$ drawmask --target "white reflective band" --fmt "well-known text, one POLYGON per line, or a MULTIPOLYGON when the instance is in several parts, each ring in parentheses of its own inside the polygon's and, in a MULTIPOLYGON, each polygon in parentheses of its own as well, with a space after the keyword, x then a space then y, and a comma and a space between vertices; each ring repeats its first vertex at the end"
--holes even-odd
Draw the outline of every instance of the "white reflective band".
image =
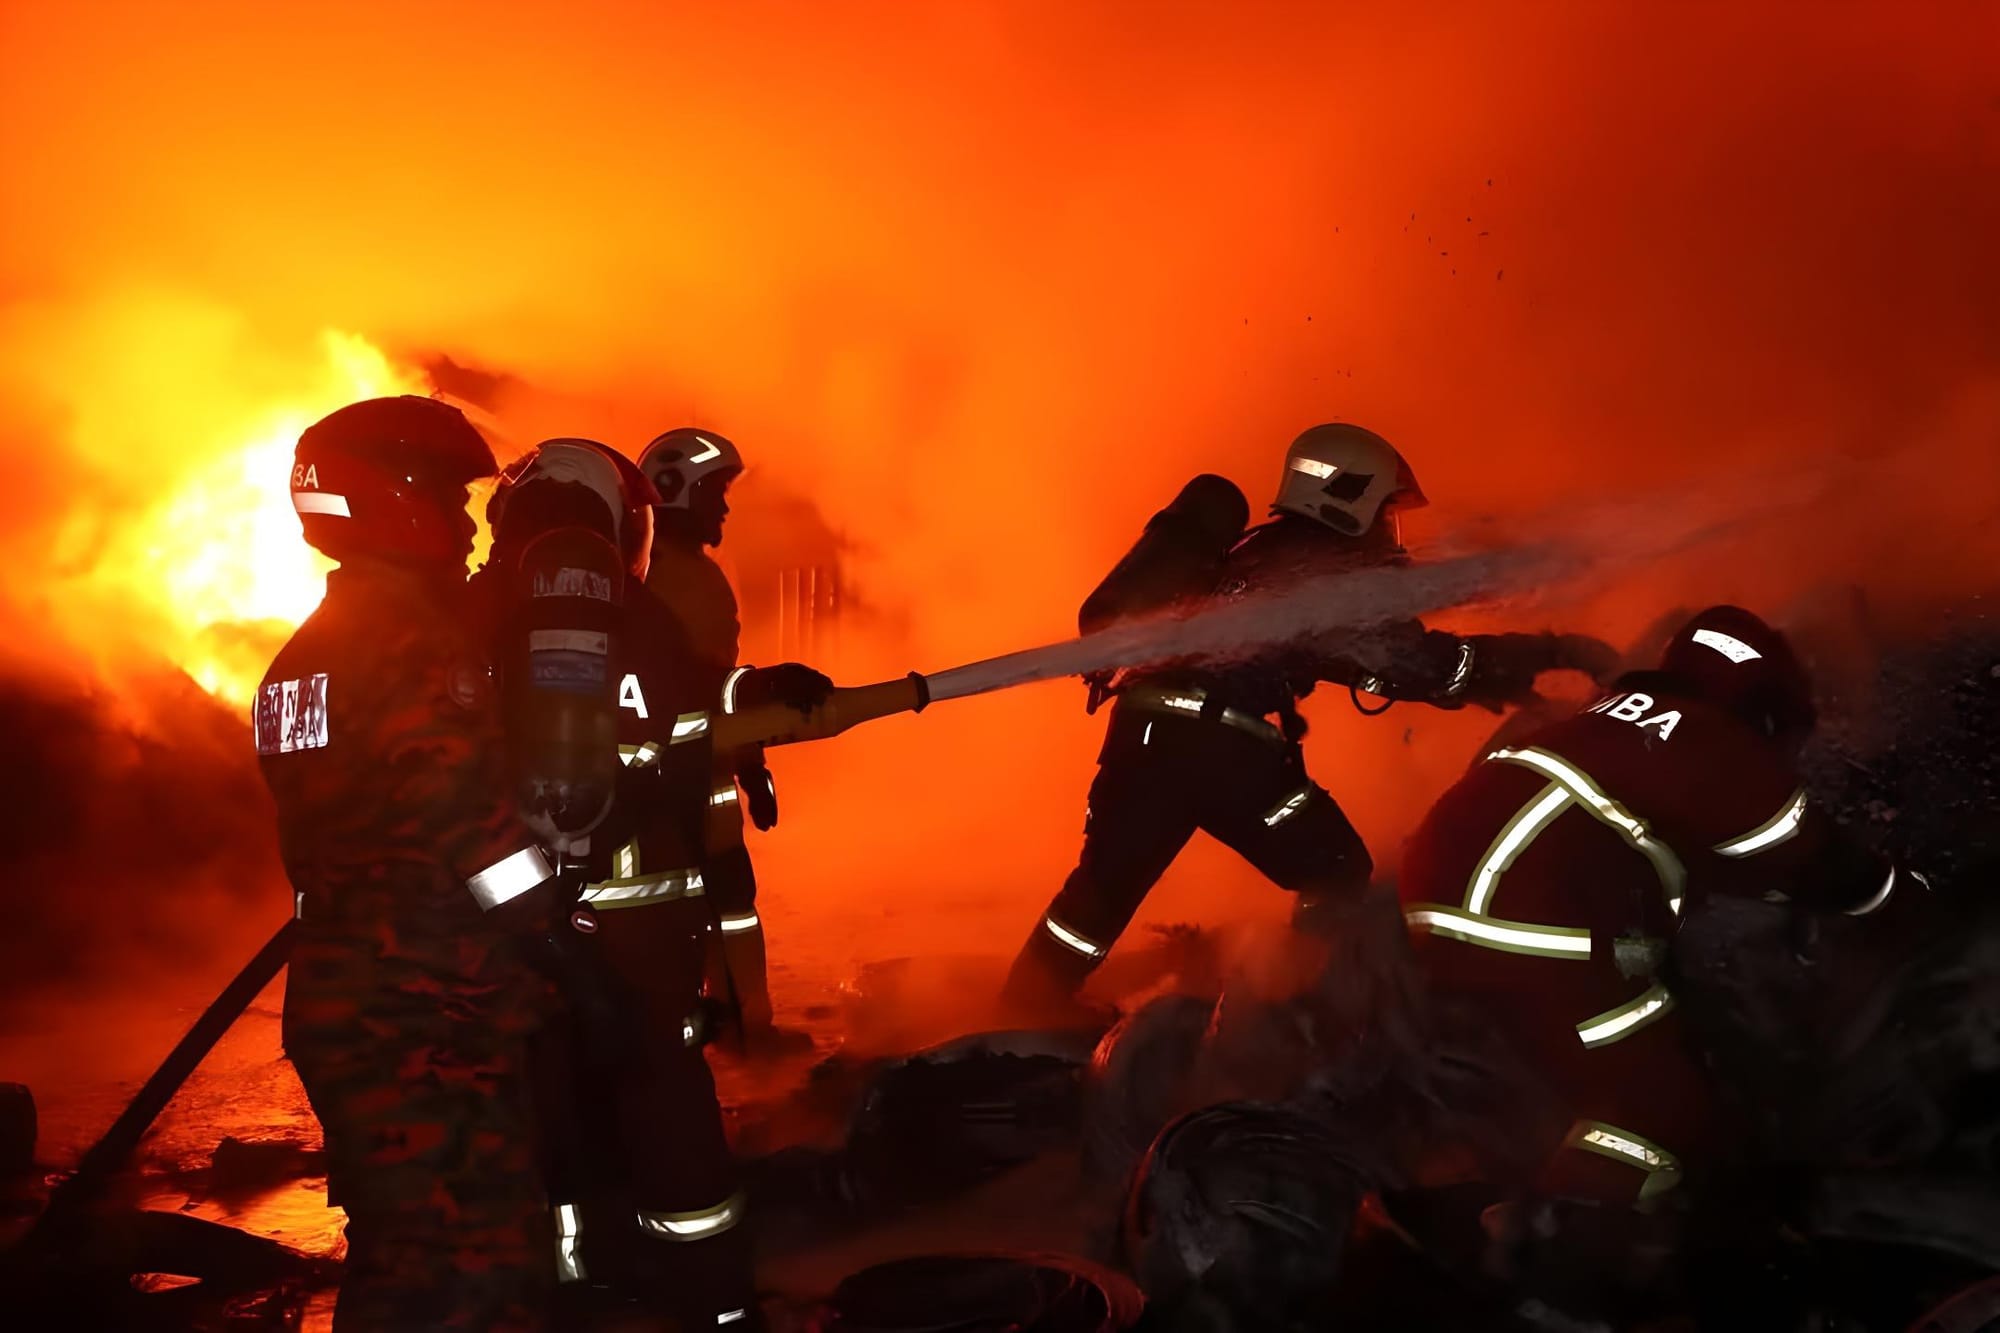
POLYGON ((1202 711, 1203 703, 1201 698, 1182 695, 1162 695, 1158 701, 1160 706, 1170 709, 1198 713, 1202 711))
POLYGON ((722 1313, 716 1315, 716 1324, 720 1326, 738 1322, 747 1318, 747 1309, 739 1309, 722 1313))
POLYGON ((1586 928, 1553 927, 1506 921, 1436 904, 1420 904, 1405 914, 1407 924, 1471 944, 1524 955, 1588 960, 1591 953, 1590 931, 1586 928))
POLYGON ((699 737, 707 732, 709 725, 709 716, 705 713, 681 714, 674 722, 669 744, 676 744, 699 737))
POLYGON ((686 870, 666 872, 623 880, 615 879, 587 886, 579 897, 579 902, 604 910, 643 906, 658 902, 705 895, 705 884, 699 871, 686 870))
POLYGON ((1336 466, 1313 459, 1301 457, 1290 461, 1290 469, 1321 479, 1330 478, 1339 470, 1336 466))
POLYGON ((1094 958, 1102 956, 1105 952, 1104 948, 1085 937, 1067 928, 1050 916, 1044 916, 1043 926, 1059 943, 1084 956, 1094 958))
POLYGON ((580 1233, 580 1220, 575 1204, 560 1204, 556 1206, 558 1282, 565 1283, 583 1280, 587 1275, 577 1250, 580 1233))
POLYGON ((1723 655, 1733 663, 1740 663, 1761 658, 1761 653, 1735 637, 1715 630, 1703 628, 1695 631, 1692 637, 1695 643, 1708 647, 1723 655))
POLYGON ((722 806, 735 802, 740 798, 736 787, 732 785, 713 793, 710 799, 711 806, 722 806))
POLYGON ((696 438, 702 446, 701 450, 691 456, 686 460, 688 464, 703 464, 714 460, 722 456, 722 451, 716 444, 697 434, 696 438))
POLYGON ((540 629, 531 631, 529 637, 530 652, 551 651, 573 651, 596 655, 608 654, 609 636, 603 632, 568 629, 540 629))
POLYGON ((1752 831, 1737 838, 1718 845, 1713 849, 1720 855, 1733 858, 1749 856, 1786 842, 1798 832, 1807 804, 1807 794, 1801 788, 1778 813, 1752 831))
POLYGON ((1447 697, 1453 697, 1462 692, 1466 686, 1470 677, 1476 655, 1473 645, 1468 642, 1461 642, 1457 664, 1444 692, 1447 697))
POLYGON ((1491 756, 1493 760, 1518 764, 1537 770, 1563 784, 1574 798, 1601 821, 1618 832, 1654 866, 1671 910, 1678 916, 1682 906, 1685 870, 1674 849, 1652 837, 1646 824, 1610 796, 1580 770, 1561 757, 1543 748, 1502 749, 1491 756))
POLYGON ((1593 1049, 1617 1042, 1664 1016, 1673 1008, 1674 1000, 1664 986, 1655 985, 1635 999, 1577 1025, 1578 1034, 1584 1046, 1593 1049))
POLYGON ((741 1218, 744 1196, 740 1193, 711 1208, 685 1213, 639 1212, 637 1216, 641 1229, 650 1234, 680 1241, 697 1240, 724 1232, 734 1227, 741 1218))
POLYGON ((644 767, 656 760, 660 753, 660 748, 657 743, 651 741, 638 745, 622 745, 618 746, 621 762, 629 767, 644 767))
POLYGON ((343 495, 322 492, 294 491, 292 497, 296 512, 300 514, 315 514, 345 517, 351 517, 348 499, 343 495))
POLYGON ((720 929, 725 933, 738 933, 758 929, 760 925, 760 917, 754 912, 740 914, 724 914, 719 917, 720 929))
POLYGON ((1682 1167, 1675 1156, 1662 1147, 1628 1130, 1599 1121, 1581 1120, 1574 1123, 1565 1139, 1565 1146, 1597 1154, 1647 1173, 1647 1178, 1639 1193, 1641 1201, 1673 1188, 1679 1181, 1682 1167))
POLYGON ((508 856, 467 879, 467 888, 483 910, 491 910, 533 889, 551 877, 553 871, 539 846, 529 846, 508 856))
POLYGON ((637 875, 639 867, 639 851, 637 841, 630 841, 614 850, 612 861, 613 878, 629 879, 637 875))
POLYGON ((1145 726, 1142 736, 1142 746, 1149 745, 1154 723, 1148 721, 1145 726))
POLYGON ((1892 868, 1878 892, 1866 902, 1856 907, 1847 910, 1847 915, 1860 916, 1871 914, 1887 903, 1894 891, 1897 880, 1897 872, 1892 868))
POLYGON ((304 915, 303 908, 305 894, 301 891, 294 891, 294 920, 302 920, 304 915))
POLYGON ((1468 889, 1465 905, 1468 912, 1482 915, 1490 906, 1499 881, 1522 850, 1571 803, 1572 797, 1560 783, 1551 782, 1531 801, 1519 809, 1490 846, 1468 889))
POLYGON ((749 666, 738 666, 729 672, 725 680, 721 696, 721 709, 726 716, 736 712, 736 694, 739 683, 754 668, 749 666))
POLYGON ((1268 827, 1273 827, 1295 815, 1310 799, 1312 788, 1308 786, 1293 794, 1263 817, 1264 824, 1268 827))

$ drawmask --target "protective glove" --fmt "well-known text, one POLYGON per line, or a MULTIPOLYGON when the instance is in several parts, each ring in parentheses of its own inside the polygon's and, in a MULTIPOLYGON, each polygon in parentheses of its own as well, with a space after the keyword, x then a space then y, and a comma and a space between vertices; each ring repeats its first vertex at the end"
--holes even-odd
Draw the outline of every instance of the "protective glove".
POLYGON ((1600 684, 1607 683, 1617 672, 1623 661, 1622 654, 1609 643, 1588 635, 1565 634, 1548 636, 1553 640, 1554 669, 1568 669, 1583 672, 1600 684))
POLYGON ((752 823, 759 831, 768 831, 777 825, 779 814, 773 776, 764 761, 762 747, 757 747, 746 753, 734 776, 742 790, 752 823))
POLYGON ((738 681, 735 692, 735 710, 742 711, 769 703, 780 703, 802 713, 809 713, 823 703, 834 688, 833 681, 817 671, 800 663, 783 663, 769 668, 752 668, 738 681))

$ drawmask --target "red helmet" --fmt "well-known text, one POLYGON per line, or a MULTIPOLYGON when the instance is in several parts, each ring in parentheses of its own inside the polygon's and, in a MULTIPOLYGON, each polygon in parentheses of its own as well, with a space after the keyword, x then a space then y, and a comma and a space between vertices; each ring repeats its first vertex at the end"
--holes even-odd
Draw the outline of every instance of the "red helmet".
POLYGON ((1664 652, 1661 668, 1688 683, 1703 697, 1737 715, 1769 736, 1791 746, 1802 743, 1817 723, 1809 677, 1785 635, 1752 613, 1736 606, 1718 605, 1696 615, 1676 633, 1664 652))
POLYGON ((458 409, 429 398, 406 395, 367 400, 342 407, 304 430, 296 445, 291 483, 292 497, 307 543, 337 560, 372 554, 438 562, 465 561, 475 529, 465 508, 467 485, 497 470, 488 442, 458 409))
POLYGON ((496 548, 517 549, 535 536, 559 527, 582 526, 597 532, 616 544, 631 576, 643 580, 650 562, 654 506, 661 502, 657 490, 633 462, 601 442, 577 438, 558 438, 544 441, 506 467, 486 509, 496 548))

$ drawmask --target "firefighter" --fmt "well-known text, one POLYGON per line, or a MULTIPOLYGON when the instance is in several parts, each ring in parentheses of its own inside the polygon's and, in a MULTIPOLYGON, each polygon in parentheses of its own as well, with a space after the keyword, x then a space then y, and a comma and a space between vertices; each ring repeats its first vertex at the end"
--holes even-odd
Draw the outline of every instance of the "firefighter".
POLYGON ((1540 1195, 1616 1205, 1651 1203, 1673 1189, 1717 1145, 1706 1076, 1679 1032, 1668 946, 1685 914, 1713 895, 1742 895, 1866 917, 1921 898, 1915 877, 1847 845, 1800 785, 1796 759, 1816 720, 1807 677, 1785 637, 1748 611, 1719 605, 1692 617, 1671 640, 1658 670, 1626 674, 1581 713, 1496 749, 1442 796, 1410 840, 1401 879, 1418 956, 1435 987, 1478 1003, 1574 1113, 1562 1140, 1549 1146, 1543 1178, 1529 1184, 1540 1195))
MULTIPOLYGON (((1219 665, 1167 664, 1092 683, 1092 706, 1116 694, 1090 798, 1080 862, 1030 934, 1009 975, 1005 995, 1015 1006, 1059 1012, 1115 943, 1149 891, 1197 829, 1221 840, 1298 900, 1302 912, 1358 896, 1371 880, 1371 856, 1339 806, 1306 772, 1297 702, 1324 681, 1383 697, 1451 708, 1474 702, 1493 708, 1531 696, 1538 673, 1567 667, 1606 672, 1616 655, 1592 639, 1550 635, 1453 636, 1410 621, 1389 626, 1361 640, 1288 646, 1243 662, 1219 665)), ((1303 432, 1287 454, 1271 521, 1244 533, 1249 506, 1235 486, 1218 476, 1199 476, 1149 524, 1143 537, 1085 603, 1079 619, 1086 635, 1131 615, 1234 597, 1295 579, 1404 561, 1399 517, 1426 501, 1407 463, 1385 439, 1356 426, 1330 423, 1303 432)))
POLYGON ((336 560, 322 603, 281 650, 262 682, 252 717, 261 770, 276 804, 280 845, 299 920, 283 1009, 283 1043, 325 1132, 329 1205, 346 1209, 348 1250, 334 1327, 353 1330, 542 1329, 553 1275, 547 1262, 549 1218, 538 1175, 524 1068, 528 1039, 549 1007, 549 991, 516 939, 542 926, 554 890, 548 858, 520 817, 502 772, 501 735, 485 654, 470 629, 464 573, 475 528, 466 510, 469 482, 495 471, 487 441, 455 408, 409 395, 354 403, 309 426, 297 442, 290 488, 306 542, 336 560))
MULTIPOLYGON (((640 455, 639 466, 660 494, 649 587, 683 624, 724 711, 749 705, 742 688, 748 668, 738 665, 740 625, 737 602, 726 575, 707 550, 721 545, 728 511, 727 490, 745 468, 738 447, 716 432, 683 426, 654 438, 640 455)), ((759 830, 774 828, 779 817, 774 783, 760 747, 718 756, 711 789, 704 874, 719 920, 712 966, 714 984, 733 990, 746 1043, 753 1049, 770 1051, 809 1043, 809 1039, 774 1026, 768 987, 766 937, 757 904, 754 870, 743 834, 744 804, 759 830)), ((793 684, 810 687, 810 679, 795 676, 793 684)))
MULTIPOLYGON (((609 981, 616 1013, 579 1013, 569 1040, 544 1045, 551 1116, 563 1124, 551 1157, 559 1277, 635 1294, 646 1308, 687 1328, 758 1328, 748 1231, 739 1227, 745 1208, 705 1050, 730 997, 704 996, 705 956, 717 922, 702 862, 715 762, 707 735, 716 682, 679 622, 647 589, 657 491, 634 464, 594 440, 546 440, 507 469, 488 509, 494 540, 492 559, 474 582, 493 583, 552 531, 568 526, 593 529, 618 548, 627 577, 609 646, 608 679, 616 681, 616 749, 621 771, 613 812, 594 831, 571 928, 589 940, 609 981)), ((747 698, 784 700, 803 711, 818 703, 831 683, 800 667, 754 672, 741 683, 747 698)), ((503 608, 492 619, 504 632, 510 614, 503 608)))

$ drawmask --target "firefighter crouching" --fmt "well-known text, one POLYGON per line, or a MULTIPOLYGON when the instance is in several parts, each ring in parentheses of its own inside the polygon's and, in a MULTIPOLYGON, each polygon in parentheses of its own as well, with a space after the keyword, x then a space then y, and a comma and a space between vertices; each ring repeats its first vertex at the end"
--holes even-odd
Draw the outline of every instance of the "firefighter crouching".
POLYGON ((329 1203, 347 1210, 347 1258, 333 1326, 341 1330, 542 1329, 552 1282, 549 1216, 537 1166, 525 1069, 528 1039, 548 1008, 549 991, 519 947, 553 911, 550 863, 523 821, 504 774, 501 731, 484 648, 471 631, 464 575, 475 529, 466 511, 468 483, 495 470, 488 444, 457 410, 426 398, 400 397, 354 403, 310 426, 298 440, 291 490, 307 542, 338 561, 321 604, 280 652, 259 688, 253 722, 261 768, 276 805, 282 853, 299 920, 284 1003, 283 1042, 325 1132, 329 1203))
MULTIPOLYGON (((1017 956, 1005 990, 1008 1001, 1032 1011, 1059 1012, 1117 941, 1147 894, 1197 830, 1219 839, 1310 910, 1362 894, 1374 869, 1367 848, 1334 799, 1307 773, 1301 743, 1306 728, 1296 703, 1326 681, 1381 697, 1453 708, 1474 702, 1493 708, 1530 696, 1538 673, 1564 668, 1607 672, 1617 655, 1592 639, 1551 635, 1456 636, 1409 621, 1386 627, 1362 640, 1291 645, 1237 664, 1160 666, 1093 683, 1092 706, 1116 696, 1089 801, 1081 859, 1017 956)), ((1303 432, 1288 451, 1271 522, 1245 531, 1249 505, 1235 485, 1217 476, 1196 477, 1148 526, 1143 537, 1084 604, 1078 621, 1087 634, 1127 617, 1282 587, 1300 578, 1406 562, 1399 517, 1426 500, 1407 463, 1387 441, 1356 426, 1331 424, 1303 432)))
POLYGON ((1698 614, 1671 640, 1659 669, 1624 676, 1585 710, 1490 754, 1440 799, 1409 842, 1401 884, 1419 960, 1436 988, 1475 1001, 1574 1111, 1566 1134, 1549 1148, 1536 1196, 1649 1207, 1676 1194, 1718 1147, 1707 1076, 1679 1031, 1667 947, 1684 916, 1712 895, 1742 895, 1862 916, 1890 911, 1923 896, 1922 879, 1843 843, 1831 818, 1806 798, 1795 760, 1815 721, 1809 683, 1786 638, 1747 611, 1721 605, 1698 614))

